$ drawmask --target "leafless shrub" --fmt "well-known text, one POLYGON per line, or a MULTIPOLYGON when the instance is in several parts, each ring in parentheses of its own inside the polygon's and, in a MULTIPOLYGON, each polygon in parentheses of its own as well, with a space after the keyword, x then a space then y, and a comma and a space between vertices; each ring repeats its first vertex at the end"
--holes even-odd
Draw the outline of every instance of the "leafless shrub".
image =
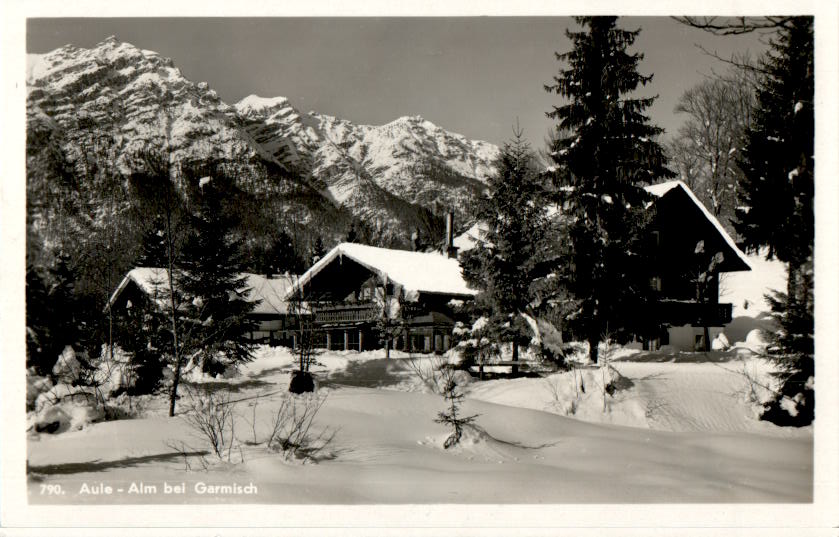
POLYGON ((252 445, 256 445, 260 443, 257 438, 256 423, 256 417, 259 400, 261 396, 257 395, 254 401, 250 406, 252 411, 250 420, 245 419, 250 424, 252 432, 252 441, 249 443, 252 445))
POLYGON ((325 427, 316 432, 313 428, 316 416, 326 401, 328 396, 315 393, 307 393, 299 395, 289 393, 282 396, 280 404, 272 419, 270 433, 266 443, 269 449, 282 452, 287 459, 291 457, 306 460, 316 460, 318 455, 333 441, 336 431, 325 427))
POLYGON ((745 360, 741 360, 739 369, 735 370, 724 366, 720 364, 715 364, 716 366, 741 376, 746 380, 746 387, 741 391, 737 392, 739 395, 741 392, 750 403, 759 404, 763 404, 766 400, 779 395, 777 389, 760 381, 757 373, 754 369, 750 370, 745 360))
POLYGON ((409 367, 419 380, 435 394, 442 394, 444 387, 441 370, 445 363, 441 357, 436 355, 428 359, 421 359, 410 353, 406 361, 409 367))
POLYGON ((220 390, 216 391, 203 389, 191 389, 187 391, 188 397, 187 409, 184 418, 188 425, 201 437, 208 442, 214 454, 220 459, 230 462, 232 452, 236 443, 234 411, 235 405, 230 399, 230 392, 226 390, 220 390))

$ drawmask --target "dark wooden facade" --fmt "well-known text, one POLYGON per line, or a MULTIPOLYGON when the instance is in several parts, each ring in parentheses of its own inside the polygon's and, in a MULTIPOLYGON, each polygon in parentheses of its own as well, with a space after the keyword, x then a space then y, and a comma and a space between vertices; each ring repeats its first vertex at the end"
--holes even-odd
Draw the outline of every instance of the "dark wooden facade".
POLYGON ((452 346, 453 312, 448 303, 453 299, 470 299, 471 295, 439 293, 418 291, 407 301, 405 289, 385 276, 345 255, 320 269, 301 291, 313 317, 314 342, 317 347, 333 350, 365 350, 380 349, 389 344, 392 349, 424 353, 447 351, 452 346), (383 313, 384 303, 390 304, 388 316, 383 313))
POLYGON ((727 272, 751 270, 742 254, 716 219, 706 210, 685 185, 677 181, 673 187, 658 196, 653 205, 655 215, 650 239, 656 242, 656 258, 652 261, 658 272, 651 282, 657 298, 650 315, 663 326, 661 344, 670 344, 671 327, 722 327, 732 321, 732 303, 719 303, 720 275, 727 272), (709 280, 701 284, 697 284, 697 277, 706 272, 709 280))

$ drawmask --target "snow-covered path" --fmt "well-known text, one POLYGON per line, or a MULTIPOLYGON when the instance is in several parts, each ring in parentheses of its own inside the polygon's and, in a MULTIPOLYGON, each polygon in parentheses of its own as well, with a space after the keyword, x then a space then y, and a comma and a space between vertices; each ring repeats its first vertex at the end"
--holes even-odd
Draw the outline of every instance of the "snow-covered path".
POLYGON ((622 373, 633 381, 635 394, 646 403, 647 417, 650 428, 672 431, 753 431, 765 430, 753 414, 751 406, 745 400, 745 378, 739 379, 733 367, 726 364, 695 363, 681 364, 676 368, 671 364, 624 363, 615 365, 622 373))

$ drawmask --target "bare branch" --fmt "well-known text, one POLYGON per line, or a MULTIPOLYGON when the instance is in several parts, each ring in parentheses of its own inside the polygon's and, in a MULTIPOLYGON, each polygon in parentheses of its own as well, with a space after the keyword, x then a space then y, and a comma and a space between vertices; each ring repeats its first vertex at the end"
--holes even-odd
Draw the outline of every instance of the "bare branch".
POLYGON ((751 72, 757 75, 761 75, 770 74, 767 70, 763 68, 761 64, 751 61, 747 58, 739 57, 735 55, 728 59, 721 56, 715 51, 711 52, 703 46, 698 44, 694 45, 704 54, 720 61, 735 68, 751 72))
POLYGON ((688 26, 705 31, 714 35, 722 36, 739 35, 764 31, 776 31, 787 27, 795 17, 781 16, 749 17, 696 17, 684 16, 682 17, 671 17, 676 21, 688 26))

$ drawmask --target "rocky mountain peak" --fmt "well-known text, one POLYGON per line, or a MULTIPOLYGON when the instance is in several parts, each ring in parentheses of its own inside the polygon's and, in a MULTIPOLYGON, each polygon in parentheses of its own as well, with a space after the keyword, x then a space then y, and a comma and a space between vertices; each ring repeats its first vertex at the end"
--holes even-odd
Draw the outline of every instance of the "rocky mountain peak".
MULTIPOLYGON (((449 132, 418 115, 401 117, 383 125, 362 125, 340 118, 314 112, 301 113, 284 97, 264 97, 251 94, 231 106, 224 102, 206 82, 195 83, 187 79, 170 59, 111 36, 89 49, 68 45, 45 54, 30 55, 27 74, 29 119, 33 126, 49 117, 62 131, 68 153, 77 152, 93 134, 107 133, 113 141, 119 165, 126 168, 125 156, 146 147, 167 147, 173 161, 192 161, 211 158, 243 163, 264 162, 277 164, 310 185, 341 210, 347 210, 360 219, 383 223, 379 228, 399 237, 435 218, 430 214, 450 208, 462 212, 469 199, 481 192, 498 153, 496 146, 449 132)), ((239 174, 251 189, 273 191, 264 184, 264 172, 256 182, 251 172, 239 174)), ((468 214, 462 213, 458 221, 466 225, 468 214)))

